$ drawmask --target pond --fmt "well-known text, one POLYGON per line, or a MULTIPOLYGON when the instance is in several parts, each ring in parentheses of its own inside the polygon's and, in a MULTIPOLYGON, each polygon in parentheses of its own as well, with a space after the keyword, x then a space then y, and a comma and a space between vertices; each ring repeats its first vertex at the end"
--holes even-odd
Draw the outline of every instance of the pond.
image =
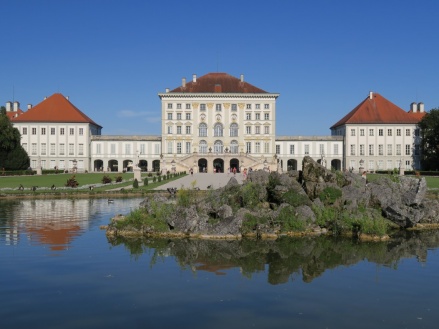
POLYGON ((141 199, 115 199, 113 204, 104 199, 7 200, 0 200, 0 315, 2 328, 273 328, 436 328, 439 321, 438 303, 439 291, 437 284, 439 269, 439 231, 405 232, 388 242, 359 243, 354 240, 330 237, 282 238, 275 241, 215 241, 176 239, 141 239, 126 241, 119 239, 108 241, 100 225, 106 225, 114 214, 125 213, 137 207, 141 199))

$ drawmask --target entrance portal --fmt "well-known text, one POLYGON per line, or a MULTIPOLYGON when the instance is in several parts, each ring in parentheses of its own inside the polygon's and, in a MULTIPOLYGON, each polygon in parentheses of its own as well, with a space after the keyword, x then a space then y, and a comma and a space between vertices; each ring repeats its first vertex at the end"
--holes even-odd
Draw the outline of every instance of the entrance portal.
POLYGON ((239 160, 235 158, 234 158, 230 160, 230 169, 233 173, 233 169, 236 168, 236 172, 239 172, 239 160))
POLYGON ((331 161, 331 168, 335 169, 336 170, 341 170, 341 161, 337 159, 335 159, 331 161))
POLYGON ((214 172, 219 173, 223 173, 224 171, 224 160, 219 158, 218 158, 214 160, 213 163, 214 172))
POLYGON ((116 172, 114 171, 118 171, 118 161, 116 160, 110 160, 108 163, 109 171, 116 172))
POLYGON ((140 160, 139 163, 140 164, 138 164, 142 171, 148 171, 148 162, 145 160, 140 160))
POLYGON ((296 170, 297 170, 297 160, 291 159, 287 161, 287 171, 296 170))
POLYGON ((198 160, 198 167, 199 173, 206 173, 207 171, 207 160, 204 158, 198 160))
POLYGON ((103 171, 103 161, 101 160, 95 160, 94 163, 94 171, 103 171))

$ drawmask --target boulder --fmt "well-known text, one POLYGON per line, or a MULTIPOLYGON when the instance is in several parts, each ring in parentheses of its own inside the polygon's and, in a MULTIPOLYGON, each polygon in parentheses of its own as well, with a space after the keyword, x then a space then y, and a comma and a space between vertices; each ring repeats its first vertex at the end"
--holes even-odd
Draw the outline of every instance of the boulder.
POLYGON ((257 171, 253 171, 248 174, 247 180, 251 182, 265 186, 267 185, 269 181, 269 175, 271 174, 263 170, 259 170, 257 171))

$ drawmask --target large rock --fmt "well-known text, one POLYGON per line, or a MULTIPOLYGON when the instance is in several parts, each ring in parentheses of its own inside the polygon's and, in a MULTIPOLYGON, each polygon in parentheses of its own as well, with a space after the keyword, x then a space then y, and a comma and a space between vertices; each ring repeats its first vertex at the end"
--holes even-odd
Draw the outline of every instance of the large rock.
POLYGON ((252 171, 252 172, 248 174, 247 180, 254 183, 266 186, 268 184, 269 180, 269 173, 263 170, 259 170, 257 171, 252 171))

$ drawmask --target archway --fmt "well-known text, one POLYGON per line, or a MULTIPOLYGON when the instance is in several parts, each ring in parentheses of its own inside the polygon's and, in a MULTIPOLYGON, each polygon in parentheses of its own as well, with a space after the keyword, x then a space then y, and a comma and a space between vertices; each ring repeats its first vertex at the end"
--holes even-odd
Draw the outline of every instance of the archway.
POLYGON ((116 160, 110 160, 108 163, 108 170, 113 172, 114 171, 118 171, 118 161, 116 160))
POLYGON ((159 172, 160 170, 160 160, 153 160, 152 164, 153 168, 154 173, 155 172, 159 172))
POLYGON ((233 171, 234 168, 236 168, 236 172, 240 172, 239 164, 239 160, 235 158, 234 158, 230 160, 230 169, 233 171))
POLYGON ((198 160, 198 171, 201 173, 206 173, 207 171, 207 163, 208 163, 206 159, 204 158, 202 158, 198 160))
POLYGON ((214 160, 213 163, 214 172, 219 173, 223 173, 224 171, 224 160, 219 158, 218 158, 214 160))
POLYGON ((129 160, 124 160, 123 163, 123 171, 125 172, 132 171, 133 169, 133 161, 128 159, 129 160))
POLYGON ((94 163, 94 171, 103 171, 103 161, 99 159, 100 160, 95 160, 94 163))
POLYGON ((148 171, 148 162, 145 160, 140 160, 139 162, 139 166, 141 169, 141 171, 148 171))
POLYGON ((297 169, 297 160, 291 159, 290 158, 287 162, 287 171, 292 171, 292 170, 296 171, 297 169))
POLYGON ((335 159, 331 161, 331 168, 335 169, 336 170, 341 170, 341 160, 335 159))

